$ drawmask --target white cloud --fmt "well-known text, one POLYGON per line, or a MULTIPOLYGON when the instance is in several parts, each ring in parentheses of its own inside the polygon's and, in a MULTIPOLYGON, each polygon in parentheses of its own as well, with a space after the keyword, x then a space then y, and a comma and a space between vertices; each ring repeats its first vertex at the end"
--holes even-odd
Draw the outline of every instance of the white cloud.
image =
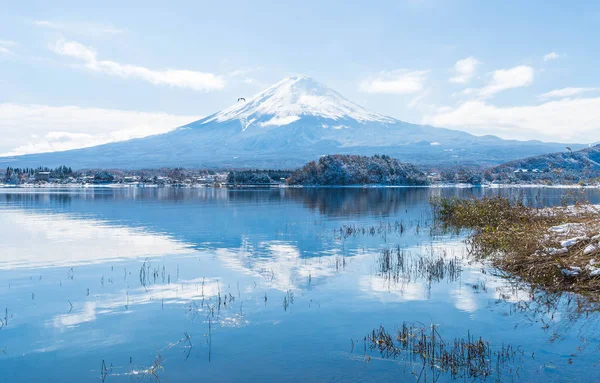
POLYGON ((16 42, 8 40, 0 40, 0 54, 1 54, 13 55, 14 53, 8 48, 18 45, 16 42))
POLYGON ((60 40, 50 47, 55 53, 84 61, 84 66, 93 71, 105 73, 109 75, 125 78, 137 78, 151 83, 157 85, 166 85, 181 88, 188 88, 201 91, 209 91, 222 89, 224 86, 224 81, 221 77, 211 73, 200 72, 187 70, 180 70, 170 69, 159 71, 149 69, 145 67, 118 63, 113 61, 103 60, 98 60, 96 51, 79 43, 70 41, 60 40))
POLYGON ((10 47, 14 47, 14 46, 18 45, 18 43, 14 41, 8 40, 0 40, 0 46, 10 47))
POLYGON ((256 71, 260 69, 261 68, 247 68, 243 69, 238 69, 230 71, 228 74, 231 77, 235 77, 244 76, 256 71))
POLYGON ((413 109, 420 105, 423 100, 430 94, 430 89, 428 89, 423 92, 415 97, 407 104, 408 108, 413 109))
POLYGON ((453 93, 452 96, 462 95, 463 96, 474 96, 484 98, 488 98, 502 91, 514 88, 524 87, 532 84, 534 76, 534 69, 529 66, 518 66, 508 69, 504 69, 496 70, 488 74, 489 79, 484 87, 480 88, 467 88, 457 93, 453 93))
POLYGON ((560 56, 559 54, 555 52, 551 52, 543 56, 543 60, 545 61, 549 61, 558 59, 560 56))
POLYGON ((401 94, 413 94, 421 91, 422 90, 427 79, 428 71, 410 71, 403 69, 387 72, 382 72, 377 75, 363 81, 360 85, 360 89, 365 92, 370 93, 401 94))
POLYGON ((32 23, 34 26, 65 32, 93 37, 108 36, 108 37, 122 34, 125 32, 121 29, 110 25, 95 23, 69 22, 57 22, 45 20, 37 20, 32 23))
POLYGON ((265 85, 256 80, 256 78, 252 77, 251 74, 257 72, 264 70, 259 65, 258 67, 248 68, 244 68, 232 70, 227 73, 227 76, 238 79, 240 81, 244 84, 249 85, 264 86, 265 85))
POLYGON ((0 105, 0 130, 4 136, 0 143, 0 152, 2 156, 65 150, 91 146, 167 132, 177 127, 198 119, 200 117, 192 116, 171 115, 164 113, 152 113, 71 106, 24 105, 19 104, 4 103, 0 105))
POLYGON ((534 75, 534 71, 532 67, 523 65, 507 69, 496 70, 491 73, 491 78, 487 85, 477 91, 483 97, 488 97, 505 90, 515 88, 524 87, 532 84, 534 75))
POLYGON ((467 83, 471 80, 475 73, 477 67, 480 63, 475 57, 469 57, 464 59, 457 61, 454 67, 456 74, 455 76, 449 79, 450 82, 455 83, 463 84, 467 83))
POLYGON ((520 139, 537 139, 547 141, 590 143, 600 140, 600 98, 578 98, 552 101, 530 106, 498 107, 479 100, 466 102, 458 107, 451 110, 446 110, 424 117, 423 122, 434 125, 464 130, 477 135, 492 134, 505 138, 520 139))
POLYGON ((549 98, 561 98, 577 96, 587 92, 598 91, 600 88, 570 87, 565 88, 556 89, 546 93, 540 95, 539 97, 548 99, 549 98))
POLYGON ((96 51, 83 45, 76 42, 68 42, 64 40, 59 40, 53 45, 49 48, 56 53, 62 55, 77 58, 92 63, 96 61, 96 57, 97 55, 96 51))

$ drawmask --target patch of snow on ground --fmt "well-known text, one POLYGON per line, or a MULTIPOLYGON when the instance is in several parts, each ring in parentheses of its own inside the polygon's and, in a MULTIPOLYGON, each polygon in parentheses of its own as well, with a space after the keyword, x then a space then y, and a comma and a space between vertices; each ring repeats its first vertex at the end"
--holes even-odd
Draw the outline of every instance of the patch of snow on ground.
POLYGON ((566 276, 577 276, 580 274, 581 270, 581 268, 577 267, 570 267, 567 269, 568 268, 564 268, 560 271, 566 276))
POLYGON ((551 248, 547 249, 548 254, 553 255, 562 255, 568 253, 568 249, 566 248, 551 248))
POLYGON ((567 223, 561 225, 550 227, 549 231, 559 234, 567 234, 574 230, 579 231, 581 231, 584 227, 584 225, 577 223, 567 223))
POLYGON ((580 242, 588 239, 587 237, 583 236, 578 236, 580 237, 576 237, 561 241, 561 246, 564 248, 568 248, 575 245, 580 242))
MULTIPOLYGON (((554 216, 560 213, 565 214, 569 216, 576 216, 582 214, 589 213, 596 214, 600 213, 600 204, 593 205, 591 204, 586 204, 584 205, 573 205, 565 207, 547 207, 539 210, 539 214, 546 216, 554 216)), ((556 186, 552 188, 567 188, 567 186, 556 186)), ((592 188, 597 188, 596 186, 592 188)))
POLYGON ((600 268, 594 266, 595 262, 595 260, 591 260, 589 264, 585 267, 586 271, 588 271, 590 276, 594 277, 596 276, 600 276, 600 268))
POLYGON ((584 250, 584 255, 588 255, 593 253, 599 249, 597 244, 589 244, 584 250))

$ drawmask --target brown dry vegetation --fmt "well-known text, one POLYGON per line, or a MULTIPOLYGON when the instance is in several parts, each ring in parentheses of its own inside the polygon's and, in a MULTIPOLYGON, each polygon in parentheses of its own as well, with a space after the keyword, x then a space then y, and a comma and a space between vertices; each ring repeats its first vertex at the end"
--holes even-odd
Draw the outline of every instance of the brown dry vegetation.
POLYGON ((587 246, 599 243, 600 223, 599 208, 591 205, 579 204, 569 207, 558 207, 541 209, 529 207, 502 197, 492 197, 480 199, 437 198, 431 201, 436 221, 448 229, 469 229, 473 231, 467 240, 472 255, 479 258, 491 260, 493 266, 502 271, 518 277, 532 285, 555 291, 571 291, 588 295, 600 299, 600 245, 591 251, 587 246), (578 237, 573 246, 563 247, 560 242, 578 237), (563 224, 573 224, 569 226, 555 227, 563 224))

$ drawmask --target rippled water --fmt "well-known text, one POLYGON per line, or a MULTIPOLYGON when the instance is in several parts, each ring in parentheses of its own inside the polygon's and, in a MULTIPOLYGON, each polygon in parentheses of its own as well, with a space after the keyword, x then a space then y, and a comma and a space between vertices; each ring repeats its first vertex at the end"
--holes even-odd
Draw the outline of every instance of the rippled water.
POLYGON ((404 350, 390 356, 367 336, 382 326, 393 335, 405 322, 436 330, 448 344, 467 335, 489 341, 492 374, 487 381, 595 381, 599 371, 598 314, 585 312, 587 306, 574 296, 536 294, 469 258, 463 236, 433 231, 428 202, 432 195, 502 194, 524 198, 534 204, 560 204, 567 195, 600 203, 598 192, 549 189, 305 189, 249 190, 175 189, 0 190, 0 381, 164 381, 299 381, 451 381, 453 377, 436 366, 423 367, 422 361, 404 350), (496 352, 510 345, 513 351, 505 363, 498 363, 496 352))

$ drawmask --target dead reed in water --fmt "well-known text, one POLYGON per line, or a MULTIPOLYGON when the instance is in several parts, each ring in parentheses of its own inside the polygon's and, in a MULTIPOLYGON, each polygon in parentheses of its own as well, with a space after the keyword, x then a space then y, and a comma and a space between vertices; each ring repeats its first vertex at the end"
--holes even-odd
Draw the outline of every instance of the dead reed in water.
POLYGON ((412 372, 417 377, 417 381, 427 381, 428 371, 432 382, 437 380, 441 374, 449 374, 452 380, 459 379, 483 380, 495 374, 500 382, 503 373, 507 371, 512 373, 511 364, 523 355, 523 352, 503 343, 499 349, 493 349, 489 342, 468 333, 466 337, 460 338, 455 338, 451 341, 445 341, 439 333, 436 326, 411 323, 404 322, 400 330, 393 334, 389 332, 382 326, 372 331, 364 340, 371 351, 377 350, 383 358, 402 359, 416 367, 412 372))
POLYGON ((424 281, 429 284, 434 283, 438 283, 444 280, 452 282, 458 279, 462 270, 460 259, 456 257, 449 257, 444 250, 440 254, 436 254, 433 249, 429 254, 415 254, 407 251, 399 246, 395 248, 386 248, 381 251, 377 264, 377 274, 385 279, 396 283, 401 282, 409 283, 419 281, 424 281))
POLYGON ((344 239, 361 235, 376 236, 385 236, 391 234, 397 234, 402 235, 406 229, 405 223, 401 221, 387 222, 382 221, 374 225, 343 225, 340 229, 334 230, 334 234, 339 238, 344 239))

